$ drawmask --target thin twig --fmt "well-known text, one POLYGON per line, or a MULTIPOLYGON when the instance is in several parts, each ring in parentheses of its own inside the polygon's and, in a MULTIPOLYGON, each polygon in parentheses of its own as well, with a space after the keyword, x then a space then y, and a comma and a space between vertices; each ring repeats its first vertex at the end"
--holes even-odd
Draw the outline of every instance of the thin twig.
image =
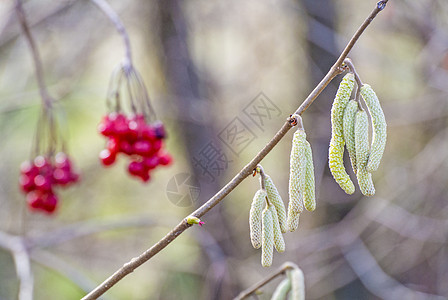
POLYGON ((241 300, 246 298, 250 296, 256 292, 259 289, 273 280, 277 277, 284 274, 288 269, 292 269, 298 267, 293 264, 288 262, 284 264, 278 269, 267 277, 245 290, 244 290, 238 294, 239 295, 234 298, 234 300, 241 300))
MULTIPOLYGON (((87 300, 96 299, 103 294, 123 278, 155 255, 167 246, 178 236, 191 226, 184 219, 165 236, 150 248, 140 255, 124 265, 81 300, 87 300)), ((282 127, 268 143, 238 174, 210 199, 190 215, 192 215, 199 218, 203 216, 221 201, 247 177, 251 174, 256 165, 267 155, 292 127, 289 121, 286 121, 282 127)), ((295 112, 295 114, 302 115, 312 103, 331 81, 334 77, 342 72, 341 67, 342 63, 361 35, 380 11, 383 9, 388 0, 380 1, 369 16, 358 29, 354 35, 350 40, 336 62, 325 76, 295 112)))
POLYGON ((131 51, 130 40, 125 27, 124 26, 118 15, 105 0, 91 0, 95 5, 103 11, 103 12, 110 20, 116 28, 120 35, 122 36, 125 47, 125 60, 123 63, 124 70, 127 71, 130 69, 128 67, 132 65, 132 60, 131 51))
POLYGON ((40 57, 39 52, 30 31, 22 4, 21 0, 16 0, 15 10, 20 23, 24 34, 31 50, 34 64, 35 68, 36 77, 40 94, 44 105, 44 110, 50 109, 52 104, 53 100, 50 96, 47 90, 44 79, 44 75, 41 58, 40 57))
POLYGON ((361 105, 360 104, 360 94, 361 88, 363 84, 361 79, 358 73, 357 73, 354 65, 350 58, 346 58, 344 61, 344 64, 347 65, 351 73, 353 73, 357 84, 357 88, 356 92, 355 99, 358 103, 359 107, 362 109, 361 105))
POLYGON ((7 250, 11 252, 15 264, 16 272, 19 282, 19 287, 18 300, 33 300, 33 276, 31 268, 30 258, 24 242, 22 238, 10 235, 6 233, 0 232, 0 247, 7 250))
POLYGON ((265 182, 266 178, 266 175, 263 168, 260 164, 258 164, 255 170, 256 170, 256 172, 260 174, 261 189, 266 190, 265 182))

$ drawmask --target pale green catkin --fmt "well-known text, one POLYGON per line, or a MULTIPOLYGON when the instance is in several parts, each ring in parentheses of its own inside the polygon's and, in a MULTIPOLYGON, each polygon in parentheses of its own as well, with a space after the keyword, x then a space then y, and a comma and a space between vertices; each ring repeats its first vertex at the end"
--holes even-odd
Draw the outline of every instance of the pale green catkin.
POLYGON ((249 217, 250 233, 251 242, 253 247, 257 249, 261 247, 262 237, 262 210, 266 203, 267 194, 265 190, 259 189, 255 194, 251 205, 249 217))
POLYGON ((289 206, 288 210, 288 214, 287 225, 288 230, 292 232, 296 230, 298 228, 300 219, 300 213, 298 213, 294 212, 289 206))
POLYGON ((343 134, 345 142, 349 155, 351 162, 352 167, 355 174, 357 173, 356 153, 355 150, 354 127, 355 119, 356 112, 358 111, 358 105, 357 101, 350 100, 345 109, 343 117, 343 134))
POLYGON ((263 267, 268 267, 272 265, 273 255, 274 242, 274 238, 273 217, 271 211, 267 207, 263 210, 262 215, 262 250, 261 263, 263 267))
POLYGON ((271 204, 270 206, 269 204, 269 210, 271 211, 273 222, 274 243, 274 245, 278 253, 279 252, 280 253, 285 251, 285 244, 281 229, 279 223, 278 215, 275 206, 271 204))
POLYGON ((313 161, 311 145, 308 141, 305 141, 306 149, 305 148, 306 164, 306 182, 304 194, 304 204, 305 208, 309 211, 314 211, 316 207, 315 190, 314 168, 313 161))
POLYGON ((371 173, 367 171, 366 167, 369 155, 369 151, 368 126, 368 117, 366 111, 357 111, 355 119, 355 137, 356 159, 358 168, 357 177, 359 186, 362 193, 367 196, 371 196, 375 194, 375 190, 371 175, 371 173))
POLYGON ((354 85, 354 76, 352 73, 348 73, 342 80, 340 84, 332 106, 331 113, 332 136, 331 138, 329 150, 329 164, 330 170, 335 180, 344 191, 348 194, 354 194, 355 188, 349 176, 346 172, 343 162, 344 145, 343 128, 343 118, 344 112, 352 92, 354 85))
POLYGON ((286 278, 282 280, 275 290, 272 296, 271 300, 285 300, 288 298, 286 298, 288 293, 291 289, 291 282, 287 276, 286 278))
MULTIPOLYGON (((282 234, 283 232, 284 234, 287 230, 287 217, 284 203, 279 193, 270 176, 266 174, 265 175, 265 186, 267 194, 267 196, 270 202, 274 205, 277 212, 279 222, 282 234)), ((262 177, 260 177, 260 180, 262 180, 262 177)))
POLYGON ((291 287, 290 298, 288 299, 295 300, 305 300, 305 290, 304 275, 301 269, 298 268, 288 269, 287 274, 291 283, 291 287))
POLYGON ((301 127, 294 133, 291 152, 290 157, 290 167, 289 190, 289 206, 288 210, 292 210, 296 213, 301 213, 303 210, 303 193, 305 189, 306 183, 306 158, 305 154, 306 140, 306 136, 305 132, 301 127))
POLYGON ((373 133, 370 154, 367 165, 367 171, 372 172, 377 170, 384 152, 386 142, 387 138, 387 126, 384 114, 377 96, 369 84, 364 84, 361 88, 361 93, 366 103, 371 116, 372 122, 373 133))

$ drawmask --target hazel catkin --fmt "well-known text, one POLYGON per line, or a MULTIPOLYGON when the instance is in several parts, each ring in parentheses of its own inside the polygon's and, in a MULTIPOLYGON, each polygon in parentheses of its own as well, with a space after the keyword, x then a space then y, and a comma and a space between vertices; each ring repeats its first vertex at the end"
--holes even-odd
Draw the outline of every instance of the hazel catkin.
POLYGON ((298 228, 300 219, 300 213, 294 212, 292 209, 288 208, 288 212, 287 225, 288 230, 292 232, 296 230, 298 228))
POLYGON ((290 280, 291 284, 291 288, 290 297, 289 299, 296 300, 305 300, 305 290, 304 275, 301 269, 299 268, 294 268, 288 270, 287 274, 290 280))
POLYGON ((290 167, 289 190, 289 204, 288 211, 292 211, 296 213, 301 213, 303 210, 303 194, 305 189, 306 183, 306 155, 305 151, 306 147, 306 134, 303 128, 299 128, 294 134, 293 139, 291 152, 290 157, 290 167))
POLYGON ((345 75, 340 84, 331 109, 331 117, 332 133, 329 150, 329 164, 330 170, 334 178, 341 188, 348 194, 353 194, 355 189, 353 183, 345 170, 343 162, 344 145, 343 128, 343 119, 344 111, 349 101, 354 85, 354 76, 351 72, 345 75))
POLYGON ((251 205, 249 217, 250 233, 251 242, 253 247, 257 249, 261 247, 262 239, 262 211, 266 201, 267 194, 265 190, 259 189, 255 194, 251 205))
POLYGON ((370 154, 366 168, 368 172, 372 172, 377 170, 384 152, 386 142, 387 138, 387 126, 384 114, 377 96, 369 84, 363 84, 360 90, 361 94, 365 101, 367 105, 370 115, 371 115, 373 132, 372 139, 370 154))
POLYGON ((310 143, 307 141, 305 141, 305 151, 306 163, 306 167, 305 182, 306 180, 304 195, 304 204, 305 208, 309 211, 314 211, 316 207, 315 192, 314 166, 313 163, 312 151, 310 143))
POLYGON ((357 173, 356 153, 355 148, 354 128, 356 111, 358 111, 358 101, 350 100, 345 109, 343 117, 343 133, 344 139, 346 146, 351 162, 352 167, 355 174, 357 173))
POLYGON ((273 256, 274 240, 274 231, 273 216, 270 209, 269 210, 267 206, 262 213, 262 241, 261 245, 262 250, 261 263, 263 267, 268 267, 272 265, 273 256))
POLYGON ((279 252, 280 253, 285 251, 285 244, 281 229, 279 224, 278 215, 275 206, 271 204, 270 206, 269 204, 269 210, 271 211, 273 223, 274 244, 275 247, 278 253, 279 252))
POLYGON ((355 119, 355 137, 356 159, 358 168, 357 177, 359 186, 362 193, 367 196, 371 196, 375 194, 375 190, 370 172, 368 172, 366 168, 369 155, 368 123, 368 117, 366 111, 357 111, 355 119))
POLYGON ((291 289, 291 282, 289 278, 287 276, 286 278, 282 280, 275 290, 271 298, 271 300, 283 300, 287 299, 287 295, 291 289))
MULTIPOLYGON (((266 174, 265 175, 265 187, 267 194, 267 196, 271 204, 273 204, 277 213, 278 217, 278 221, 280 226, 281 232, 284 233, 287 231, 287 217, 284 203, 279 193, 270 176, 266 174)), ((260 177, 260 180, 262 180, 262 177, 260 177)))

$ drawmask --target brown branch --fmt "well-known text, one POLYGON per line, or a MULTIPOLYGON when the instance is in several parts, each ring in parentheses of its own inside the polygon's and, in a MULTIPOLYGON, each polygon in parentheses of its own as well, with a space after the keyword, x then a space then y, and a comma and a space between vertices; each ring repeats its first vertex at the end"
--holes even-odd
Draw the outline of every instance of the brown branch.
POLYGON ((41 58, 38 50, 33 38, 27 22, 24 10, 22 4, 21 0, 16 0, 15 10, 25 36, 30 48, 35 68, 36 77, 39 90, 44 106, 44 110, 51 108, 53 100, 50 96, 47 90, 44 79, 44 75, 41 58))
POLYGON ((284 274, 289 269, 299 268, 294 264, 289 262, 286 262, 276 271, 260 281, 249 288, 239 293, 234 299, 235 300, 241 300, 246 298, 250 296, 256 292, 259 289, 273 280, 277 277, 284 274))
MULTIPOLYGON (((150 259, 173 241, 178 236, 191 226, 184 219, 165 236, 154 245, 139 256, 127 263, 82 299, 87 300, 96 299, 103 294, 123 278, 132 272, 141 265, 150 259)), ((221 201, 247 177, 251 174, 253 170, 257 165, 275 146, 293 126, 287 120, 281 128, 262 150, 229 182, 218 192, 210 199, 190 215, 195 216, 199 218, 203 216, 221 201)), ((388 0, 380 1, 368 17, 358 29, 348 43, 336 62, 321 81, 309 95, 296 111, 295 114, 302 115, 312 103, 331 81, 334 77, 342 72, 341 67, 342 63, 361 35, 380 11, 383 9, 388 0)))
POLYGON ((124 26, 118 15, 105 0, 91 0, 110 20, 116 28, 120 35, 122 36, 125 47, 125 60, 123 63, 125 70, 129 70, 126 68, 133 64, 132 63, 130 40, 125 27, 124 26))

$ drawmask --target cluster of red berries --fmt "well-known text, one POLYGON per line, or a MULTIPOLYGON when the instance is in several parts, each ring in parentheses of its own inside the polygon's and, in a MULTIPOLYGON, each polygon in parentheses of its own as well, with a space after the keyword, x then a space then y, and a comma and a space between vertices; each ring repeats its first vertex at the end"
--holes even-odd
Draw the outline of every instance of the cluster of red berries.
POLYGON ((61 152, 54 157, 54 164, 51 159, 43 156, 38 156, 32 161, 25 161, 21 164, 20 169, 21 174, 19 180, 20 186, 23 192, 27 193, 27 201, 28 207, 32 210, 41 210, 50 213, 54 212, 58 203, 58 198, 54 190, 54 186, 60 186, 65 187, 79 180, 79 174, 73 171, 72 164, 69 157, 65 153, 61 152))
POLYGON ((163 124, 159 122, 151 124, 146 123, 144 115, 139 114, 129 117, 121 113, 113 112, 103 117, 98 127, 99 132, 108 138, 106 149, 102 150, 99 155, 103 165, 106 166, 112 165, 115 161, 118 153, 122 153, 128 155, 131 159, 128 166, 128 171, 130 175, 138 177, 145 182, 150 181, 150 171, 160 165, 169 165, 172 160, 171 156, 162 150, 163 140, 166 136, 163 124))

